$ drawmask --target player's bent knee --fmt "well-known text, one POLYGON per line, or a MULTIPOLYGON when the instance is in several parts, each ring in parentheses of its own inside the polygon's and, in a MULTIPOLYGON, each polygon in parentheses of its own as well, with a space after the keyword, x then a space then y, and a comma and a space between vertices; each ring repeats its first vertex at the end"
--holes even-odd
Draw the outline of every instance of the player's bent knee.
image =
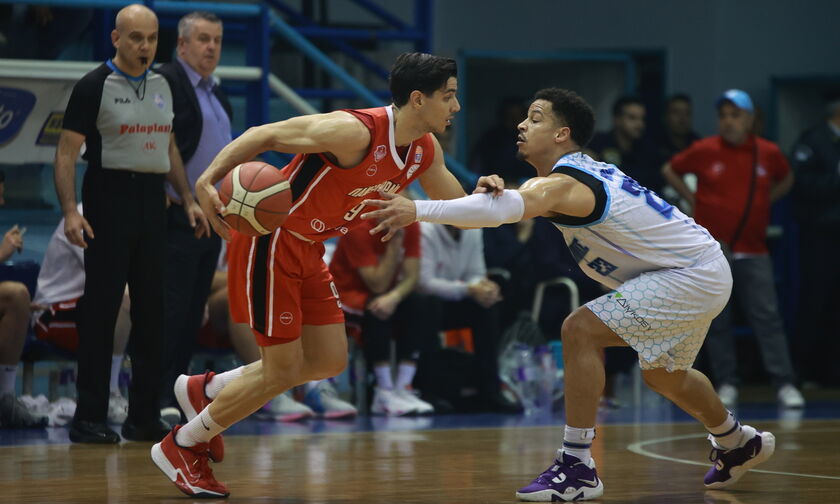
POLYGON ((592 337, 594 330, 592 323, 581 310, 576 310, 566 317, 561 328, 561 337, 564 347, 572 347, 595 346, 596 341, 592 337))
POLYGON ((289 365, 280 366, 274 365, 267 365, 263 360, 261 385, 265 395, 273 397, 285 391, 301 382, 302 368, 299 363, 285 363, 289 365))
POLYGON ((31 300, 27 287, 22 283, 14 281, 7 281, 0 283, 0 301, 7 307, 24 307, 28 310, 31 300))
POLYGON ((310 366, 310 376, 306 378, 309 380, 317 380, 331 378, 339 375, 346 369, 347 363, 347 356, 336 356, 338 355, 320 359, 310 366))

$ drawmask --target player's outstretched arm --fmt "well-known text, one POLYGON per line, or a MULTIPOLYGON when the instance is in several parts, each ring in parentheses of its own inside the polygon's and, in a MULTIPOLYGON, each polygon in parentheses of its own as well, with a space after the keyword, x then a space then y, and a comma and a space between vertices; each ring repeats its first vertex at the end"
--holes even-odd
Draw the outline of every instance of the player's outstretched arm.
POLYGON ((366 204, 380 209, 361 215, 363 219, 373 218, 380 222, 371 230, 371 234, 386 232, 383 241, 389 239, 396 229, 406 226, 416 220, 466 227, 493 227, 539 216, 559 214, 583 217, 591 214, 595 206, 595 196, 587 186, 566 175, 533 178, 516 190, 504 190, 497 196, 487 193, 480 193, 452 200, 412 201, 394 194, 382 193, 383 200, 365 200, 366 204))
POLYGON ((433 136, 432 138, 434 146, 434 157, 430 166, 418 179, 423 189, 430 198, 446 200, 458 198, 462 197, 466 195, 458 179, 445 167, 443 151, 437 139, 433 136))

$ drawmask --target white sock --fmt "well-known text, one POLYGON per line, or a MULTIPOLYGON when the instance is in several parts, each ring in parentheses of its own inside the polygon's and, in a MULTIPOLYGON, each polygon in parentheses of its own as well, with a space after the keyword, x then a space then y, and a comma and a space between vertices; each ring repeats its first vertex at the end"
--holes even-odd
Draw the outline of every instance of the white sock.
POLYGON ((388 390, 392 390, 394 387, 392 379, 392 375, 390 365, 387 364, 383 365, 375 366, 374 370, 376 377, 378 387, 384 389, 388 390))
POLYGON ((119 377, 121 370, 123 358, 123 355, 112 355, 112 363, 110 379, 110 389, 111 393, 119 392, 119 377))
POLYGON ((411 384, 413 380, 414 376, 416 372, 416 364, 401 363, 398 367, 397 380, 396 387, 399 389, 407 389, 411 384))
POLYGON ((741 425, 730 411, 727 418, 721 425, 714 427, 705 427, 710 433, 709 438, 713 446, 719 449, 729 450, 740 447, 755 436, 756 431, 753 427, 746 425, 741 425))
POLYGON ((564 452, 581 460, 584 464, 588 464, 591 458, 591 445, 595 435, 595 428, 578 428, 567 426, 565 428, 563 444, 563 450, 564 452))
POLYGON ((14 394, 16 381, 17 369, 17 365, 0 365, 0 395, 10 394, 14 394))
POLYGON ((201 443, 207 443, 215 436, 221 433, 225 428, 217 424, 212 418, 209 412, 209 407, 205 407, 198 415, 178 430, 175 441, 179 446, 188 447, 201 443))
POLYGON ((215 399, 219 392, 232 381, 242 375, 245 366, 242 366, 226 372, 214 375, 210 382, 205 385, 205 394, 211 399, 215 399))

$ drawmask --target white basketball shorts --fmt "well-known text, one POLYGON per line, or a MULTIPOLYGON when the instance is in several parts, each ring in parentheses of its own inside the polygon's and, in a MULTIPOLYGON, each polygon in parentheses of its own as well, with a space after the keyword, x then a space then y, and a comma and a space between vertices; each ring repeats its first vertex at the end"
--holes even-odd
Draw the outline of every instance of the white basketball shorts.
POLYGON ((665 368, 669 371, 688 369, 692 366, 706 336, 712 320, 723 310, 730 296, 732 285, 732 277, 729 265, 722 253, 718 258, 695 267, 665 269, 647 272, 620 285, 616 290, 592 300, 584 305, 591 311, 639 354, 641 369, 665 368))

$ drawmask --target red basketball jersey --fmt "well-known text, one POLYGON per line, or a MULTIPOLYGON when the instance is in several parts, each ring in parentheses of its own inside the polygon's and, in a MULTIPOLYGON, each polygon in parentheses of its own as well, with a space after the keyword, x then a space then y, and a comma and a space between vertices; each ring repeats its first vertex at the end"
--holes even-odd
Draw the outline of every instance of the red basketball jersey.
POLYGON ((378 198, 377 191, 398 192, 404 189, 429 167, 434 157, 434 143, 431 134, 427 133, 409 145, 404 158, 399 157, 394 139, 393 111, 391 106, 348 111, 362 120, 370 128, 371 138, 369 150, 365 158, 355 167, 343 168, 336 165, 323 154, 298 154, 282 171, 290 181, 293 203, 283 227, 315 241, 321 241, 340 234, 345 234, 360 221, 358 217, 363 209, 362 200, 378 198))

